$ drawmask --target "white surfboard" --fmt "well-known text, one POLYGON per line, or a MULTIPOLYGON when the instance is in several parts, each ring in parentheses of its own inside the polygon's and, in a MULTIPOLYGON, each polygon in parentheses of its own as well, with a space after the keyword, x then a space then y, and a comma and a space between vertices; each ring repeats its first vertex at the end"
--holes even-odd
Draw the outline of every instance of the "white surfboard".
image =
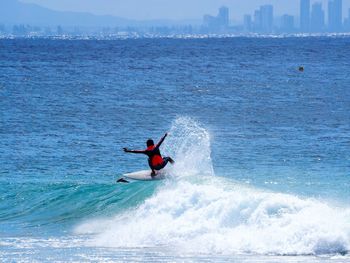
POLYGON ((130 173, 123 174, 123 177, 127 179, 138 180, 144 181, 159 180, 165 179, 166 175, 167 174, 165 170, 156 171, 156 175, 155 176, 151 176, 151 171, 149 170, 141 170, 143 171, 139 171, 130 173))

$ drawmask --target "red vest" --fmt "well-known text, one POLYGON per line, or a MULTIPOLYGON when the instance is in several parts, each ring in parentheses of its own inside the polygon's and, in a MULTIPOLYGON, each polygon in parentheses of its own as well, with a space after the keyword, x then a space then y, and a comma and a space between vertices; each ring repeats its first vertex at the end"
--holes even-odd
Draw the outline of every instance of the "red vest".
MULTIPOLYGON (((149 158, 151 158, 151 162, 152 166, 156 166, 159 165, 163 163, 163 159, 160 154, 154 154, 154 155, 149 158)), ((154 145, 152 146, 147 147, 146 151, 152 151, 155 147, 154 145)))

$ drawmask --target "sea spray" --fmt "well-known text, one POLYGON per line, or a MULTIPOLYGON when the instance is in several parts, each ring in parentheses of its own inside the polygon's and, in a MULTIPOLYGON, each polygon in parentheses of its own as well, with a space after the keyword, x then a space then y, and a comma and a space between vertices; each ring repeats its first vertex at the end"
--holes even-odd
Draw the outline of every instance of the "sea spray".
POLYGON ((171 173, 177 176, 214 175, 211 157, 210 136, 209 132, 193 119, 188 117, 179 117, 173 122, 169 131, 169 135, 164 144, 164 154, 167 155, 172 156, 175 161, 175 166, 171 169, 171 173))

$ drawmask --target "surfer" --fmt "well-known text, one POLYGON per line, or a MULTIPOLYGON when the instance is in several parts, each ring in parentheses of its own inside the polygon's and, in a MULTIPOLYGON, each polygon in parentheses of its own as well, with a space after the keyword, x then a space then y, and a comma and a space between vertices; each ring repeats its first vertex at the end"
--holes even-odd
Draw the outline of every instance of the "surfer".
POLYGON ((170 157, 162 157, 159 148, 167 136, 169 134, 165 133, 165 135, 161 138, 157 144, 158 145, 154 145, 154 141, 152 139, 148 139, 146 143, 147 147, 145 150, 130 150, 127 148, 123 148, 124 152, 130 153, 143 154, 147 155, 148 157, 148 163, 152 171, 151 175, 154 176, 156 175, 156 170, 160 170, 164 168, 167 164, 169 161, 172 165, 175 161, 170 157))

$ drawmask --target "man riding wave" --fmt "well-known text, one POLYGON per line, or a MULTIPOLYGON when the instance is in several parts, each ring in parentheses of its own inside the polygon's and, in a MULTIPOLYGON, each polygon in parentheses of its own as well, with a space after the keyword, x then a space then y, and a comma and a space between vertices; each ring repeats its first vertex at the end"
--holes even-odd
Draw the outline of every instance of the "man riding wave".
POLYGON ((145 150, 130 150, 127 148, 123 148, 124 152, 130 153, 143 154, 147 155, 148 157, 148 163, 152 171, 151 175, 154 176, 156 175, 156 170, 160 170, 164 168, 167 164, 169 161, 172 165, 175 161, 170 157, 162 157, 159 148, 167 136, 169 134, 165 133, 165 135, 161 138, 157 144, 158 145, 154 145, 154 141, 152 139, 148 139, 146 143, 147 147, 145 150))

